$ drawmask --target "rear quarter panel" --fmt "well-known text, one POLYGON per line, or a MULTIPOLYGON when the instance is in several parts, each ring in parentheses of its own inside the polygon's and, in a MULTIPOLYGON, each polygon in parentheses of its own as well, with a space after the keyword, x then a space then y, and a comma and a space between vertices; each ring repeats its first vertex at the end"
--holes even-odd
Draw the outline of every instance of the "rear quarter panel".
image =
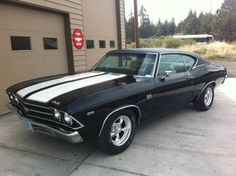
POLYGON ((202 91, 206 84, 212 82, 214 85, 216 87, 224 83, 225 77, 226 79, 227 72, 226 68, 220 65, 213 64, 209 63, 208 63, 197 67, 191 70, 190 73, 194 78, 194 82, 193 80, 194 85, 193 90, 194 97, 198 96, 202 91))

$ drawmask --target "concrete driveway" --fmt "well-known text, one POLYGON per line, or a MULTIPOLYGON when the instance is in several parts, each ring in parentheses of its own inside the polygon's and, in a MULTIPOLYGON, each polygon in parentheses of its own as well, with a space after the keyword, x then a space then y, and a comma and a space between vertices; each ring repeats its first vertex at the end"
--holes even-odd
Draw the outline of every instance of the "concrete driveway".
POLYGON ((114 175, 131 176, 139 175, 144 176, 152 176, 156 175, 161 176, 214 176, 218 175, 227 176, 236 176, 236 99, 230 97, 235 92, 236 81, 233 79, 229 79, 224 86, 216 90, 215 102, 211 110, 207 112, 199 112, 188 106, 170 114, 142 124, 138 129, 134 140, 129 149, 120 155, 112 156, 105 155, 98 150, 93 142, 88 142, 80 144, 71 144, 61 140, 38 134, 36 135, 24 129, 21 123, 16 116, 11 114, 1 117, 0 124, 0 176, 7 176, 95 176, 99 175, 110 176, 114 175))

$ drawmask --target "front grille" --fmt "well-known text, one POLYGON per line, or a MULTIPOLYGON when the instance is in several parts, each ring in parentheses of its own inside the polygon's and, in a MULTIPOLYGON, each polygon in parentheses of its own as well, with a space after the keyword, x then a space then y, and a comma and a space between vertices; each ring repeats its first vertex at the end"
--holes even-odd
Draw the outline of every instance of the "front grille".
POLYGON ((75 119, 74 118, 72 126, 68 126, 68 125, 63 123, 63 122, 56 121, 54 118, 54 109, 49 107, 45 105, 42 105, 38 103, 25 100, 24 100, 18 96, 17 95, 18 101, 19 99, 18 103, 14 102, 11 103, 16 107, 18 114, 20 114, 22 116, 36 121, 42 123, 42 122, 47 125, 62 127, 66 127, 67 129, 71 129, 76 130, 83 127, 83 126, 80 122, 75 119))
POLYGON ((24 115, 31 117, 43 118, 44 119, 49 120, 53 120, 53 109, 50 108, 42 105, 39 105, 23 101, 22 99, 18 97, 19 101, 19 106, 18 106, 24 115))

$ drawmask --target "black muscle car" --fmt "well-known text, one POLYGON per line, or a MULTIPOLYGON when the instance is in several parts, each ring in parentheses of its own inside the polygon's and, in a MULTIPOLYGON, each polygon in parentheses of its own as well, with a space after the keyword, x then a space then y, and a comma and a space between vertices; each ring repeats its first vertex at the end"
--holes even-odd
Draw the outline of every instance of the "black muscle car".
POLYGON ((189 103, 193 103, 194 107, 199 110, 204 111, 210 109, 214 98, 214 91, 215 87, 223 83, 227 75, 226 70, 223 66, 212 64, 204 60, 197 55, 179 50, 171 49, 128 49, 108 52, 89 72, 71 75, 61 75, 36 79, 17 84, 8 88, 6 91, 9 96, 10 103, 17 114, 24 121, 27 128, 33 131, 63 138, 72 142, 80 142, 87 139, 96 138, 101 149, 110 154, 116 154, 125 150, 129 145, 134 137, 136 128, 142 121, 151 117, 156 117, 161 114, 189 103))

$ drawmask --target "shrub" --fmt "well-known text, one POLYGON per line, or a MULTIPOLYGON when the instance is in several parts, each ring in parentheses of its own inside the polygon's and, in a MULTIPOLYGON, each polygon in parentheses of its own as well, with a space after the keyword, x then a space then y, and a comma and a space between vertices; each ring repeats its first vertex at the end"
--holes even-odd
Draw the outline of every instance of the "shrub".
POLYGON ((154 47, 153 42, 152 40, 142 40, 144 39, 140 40, 140 47, 143 48, 153 48, 154 47))
POLYGON ((168 38, 165 38, 163 42, 164 42, 164 47, 169 48, 179 48, 181 46, 183 41, 179 39, 177 39, 170 37, 166 37, 168 38))
POLYGON ((200 55, 202 55, 206 54, 207 50, 206 48, 202 47, 198 48, 197 48, 194 50, 192 51, 200 55))
POLYGON ((163 47, 163 40, 157 39, 155 40, 154 41, 154 47, 158 48, 163 47))
POLYGON ((197 42, 193 40, 189 40, 191 39, 187 40, 182 40, 182 46, 189 45, 195 45, 197 42))

